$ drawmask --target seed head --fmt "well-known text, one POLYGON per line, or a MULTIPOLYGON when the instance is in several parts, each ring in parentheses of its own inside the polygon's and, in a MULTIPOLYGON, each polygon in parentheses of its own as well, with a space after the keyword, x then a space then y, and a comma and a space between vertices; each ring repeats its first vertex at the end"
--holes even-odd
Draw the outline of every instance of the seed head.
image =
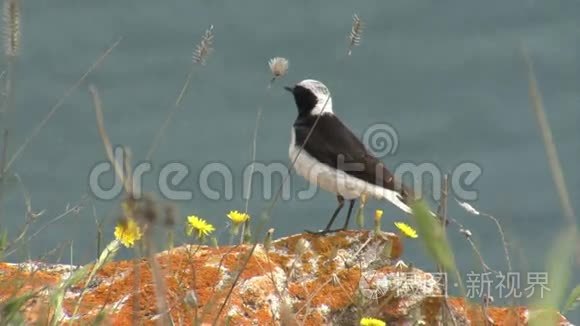
POLYGON ((287 72, 289 64, 288 60, 282 57, 275 57, 271 59, 270 59, 268 63, 270 69, 275 79, 276 78, 281 77, 285 75, 287 72))
POLYGON ((362 32, 363 28, 363 23, 359 16, 355 13, 353 16, 353 21, 352 25, 351 30, 348 37, 350 42, 348 50, 348 55, 350 56, 354 47, 359 45, 361 41, 362 32))
POLYGON ((5 54, 9 57, 14 57, 18 55, 20 44, 20 5, 19 0, 5 0, 4 3, 3 13, 4 17, 4 32, 5 54))
POLYGON ((210 24, 210 26, 205 32, 200 41, 197 45, 193 53, 193 63, 198 64, 205 65, 206 61, 209 56, 213 51, 213 37, 214 39, 213 30, 214 26, 210 24))

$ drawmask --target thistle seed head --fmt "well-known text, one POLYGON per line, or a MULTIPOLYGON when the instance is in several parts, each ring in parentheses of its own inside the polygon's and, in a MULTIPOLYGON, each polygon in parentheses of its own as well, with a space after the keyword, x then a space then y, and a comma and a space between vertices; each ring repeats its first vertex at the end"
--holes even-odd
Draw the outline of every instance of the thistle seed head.
POLYGON ((285 75, 287 73, 289 64, 288 60, 282 57, 275 57, 271 59, 270 59, 268 63, 270 69, 275 79, 276 78, 281 77, 285 75))

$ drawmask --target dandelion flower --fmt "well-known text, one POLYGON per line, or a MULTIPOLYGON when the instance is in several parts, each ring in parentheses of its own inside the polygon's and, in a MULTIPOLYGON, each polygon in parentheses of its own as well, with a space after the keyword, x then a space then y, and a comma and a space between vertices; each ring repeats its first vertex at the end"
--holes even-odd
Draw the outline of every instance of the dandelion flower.
POLYGON ((382 219, 383 214, 383 210, 376 209, 374 217, 376 221, 380 221, 381 217, 382 219))
POLYGON ((215 230, 214 226, 210 224, 206 221, 205 220, 194 215, 190 215, 192 216, 188 216, 187 233, 187 235, 191 235, 195 229, 196 233, 197 231, 197 237, 202 238, 208 235, 215 230))
POLYGON ((394 222, 395 226, 406 236, 412 238, 417 238, 418 236, 416 230, 407 224, 403 222, 394 222))
POLYGON ((125 247, 133 247, 136 241, 138 241, 142 236, 140 228, 136 222, 132 218, 128 218, 119 222, 115 228, 114 234, 117 240, 121 242, 125 247))
POLYGON ((270 59, 268 63, 270 69, 275 78, 281 77, 285 75, 286 74, 288 69, 289 63, 287 59, 282 57, 275 57, 271 59, 270 59))
MULTIPOLYGON (((240 230, 240 225, 241 225, 249 220, 250 218, 249 214, 240 212, 236 210, 235 210, 228 212, 227 216, 232 222, 231 228, 230 229, 230 233, 232 237, 238 234, 240 230)), ((244 229, 244 233, 249 232, 249 227, 248 229, 244 229)), ((231 243, 232 239, 230 239, 231 243)))
POLYGON ((240 212, 236 210, 232 211, 230 211, 227 215, 227 216, 234 224, 238 225, 245 222, 250 219, 250 215, 249 214, 240 212))
POLYGON ((386 326, 386 323, 383 321, 378 319, 367 317, 360 319, 360 326, 386 326))

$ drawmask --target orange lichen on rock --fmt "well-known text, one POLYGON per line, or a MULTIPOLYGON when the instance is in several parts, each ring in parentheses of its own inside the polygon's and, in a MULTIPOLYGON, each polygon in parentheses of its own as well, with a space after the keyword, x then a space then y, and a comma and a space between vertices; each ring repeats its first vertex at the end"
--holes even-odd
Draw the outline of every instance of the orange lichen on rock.
POLYGON ((527 322, 528 309, 522 307, 510 308, 488 307, 484 316, 479 305, 454 298, 443 298, 438 284, 433 275, 395 262, 402 254, 402 243, 395 234, 364 231, 344 231, 321 236, 299 234, 273 241, 268 247, 247 245, 213 247, 194 245, 183 246, 159 253, 155 257, 162 275, 164 298, 168 311, 159 311, 157 304, 157 292, 161 284, 155 284, 150 262, 145 259, 111 262, 103 266, 85 288, 86 278, 65 289, 62 311, 54 311, 49 299, 75 270, 76 266, 34 263, 12 264, 0 263, 0 303, 20 295, 31 293, 35 295, 21 308, 27 322, 47 321, 50 316, 62 316, 60 321, 80 325, 91 324, 104 311, 106 324, 117 325, 131 325, 137 322, 149 325, 168 318, 179 324, 222 325, 228 322, 232 325, 322 325, 326 324, 353 325, 363 316, 374 316, 387 321, 389 325, 407 325, 409 321, 421 319, 428 325, 435 325, 441 318, 442 307, 447 307, 455 319, 463 324, 479 325, 485 316, 496 325, 510 325, 511 321, 527 322))
POLYGON ((48 265, 38 262, 31 261, 27 263, 18 264, 0 263, 0 303, 11 297, 21 295, 25 293, 37 291, 46 286, 51 286, 57 284, 60 280, 63 274, 72 270, 71 266, 65 265, 48 265))

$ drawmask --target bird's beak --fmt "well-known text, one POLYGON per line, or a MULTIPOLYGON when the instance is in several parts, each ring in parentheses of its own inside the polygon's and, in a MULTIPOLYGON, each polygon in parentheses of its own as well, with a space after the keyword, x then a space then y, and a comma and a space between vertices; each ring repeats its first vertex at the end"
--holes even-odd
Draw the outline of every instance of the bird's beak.
POLYGON ((284 89, 292 93, 293 93, 294 89, 294 87, 286 86, 284 86, 284 89))

